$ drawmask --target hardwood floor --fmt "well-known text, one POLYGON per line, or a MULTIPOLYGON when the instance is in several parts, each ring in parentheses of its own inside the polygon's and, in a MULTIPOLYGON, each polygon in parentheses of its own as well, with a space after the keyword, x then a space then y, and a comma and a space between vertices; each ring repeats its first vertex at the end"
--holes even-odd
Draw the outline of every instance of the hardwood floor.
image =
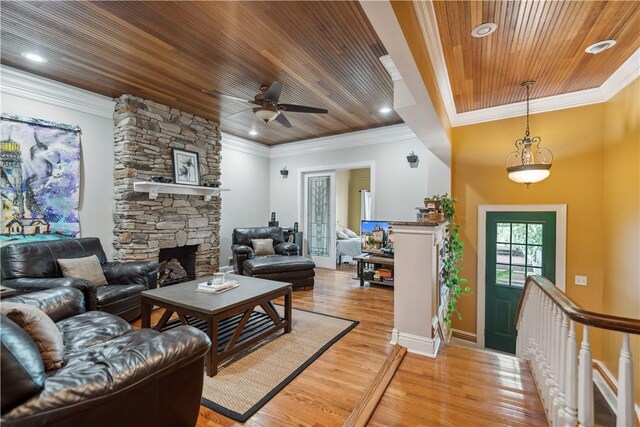
MULTIPOLYGON (((315 290, 294 292, 294 307, 361 321, 358 326, 335 344, 244 424, 248 426, 341 426, 394 348, 389 344, 393 322, 393 289, 385 287, 360 287, 350 267, 334 271, 317 269, 315 290)), ((491 425, 546 425, 546 419, 528 367, 516 358, 457 346, 445 346, 436 360, 407 353, 370 421, 370 426, 416 426, 455 425, 468 426, 491 425)), ((198 427, 231 426, 238 423, 201 406, 198 427)))

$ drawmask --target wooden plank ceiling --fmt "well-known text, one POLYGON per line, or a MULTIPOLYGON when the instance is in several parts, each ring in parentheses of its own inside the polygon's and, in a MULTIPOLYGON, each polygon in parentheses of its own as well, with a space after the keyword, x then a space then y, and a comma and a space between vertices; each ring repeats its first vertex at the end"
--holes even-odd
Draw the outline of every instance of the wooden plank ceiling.
MULTIPOLYGON (((456 109, 460 113, 522 101, 526 95, 519 83, 528 80, 537 81, 531 92, 532 98, 546 97, 600 86, 640 45, 640 1, 515 1, 483 0, 479 1, 433 1, 435 12, 456 109), (607 39, 615 39, 618 44, 601 54, 593 55, 583 52, 590 44, 607 39), (474 27, 485 22, 497 23, 497 30, 485 38, 473 38, 470 34, 474 27)), ((416 8, 425 7, 419 2, 413 2, 416 8)))
POLYGON ((127 93, 160 102, 221 123, 223 131, 270 145, 400 123, 401 119, 393 112, 385 115, 378 112, 381 107, 391 107, 393 103, 393 83, 378 58, 387 53, 357 2, 1 2, 2 43, 1 63, 112 97, 127 93), (281 102, 327 108, 329 115, 286 113, 294 128, 288 129, 275 122, 266 125, 249 112, 228 116, 248 106, 235 100, 218 100, 201 93, 202 89, 214 90, 251 100, 262 84, 269 84, 276 80, 285 84, 281 102), (49 59, 46 64, 33 64, 20 55, 26 51, 35 51, 49 59), (260 133, 254 137, 247 134, 252 128, 260 133))

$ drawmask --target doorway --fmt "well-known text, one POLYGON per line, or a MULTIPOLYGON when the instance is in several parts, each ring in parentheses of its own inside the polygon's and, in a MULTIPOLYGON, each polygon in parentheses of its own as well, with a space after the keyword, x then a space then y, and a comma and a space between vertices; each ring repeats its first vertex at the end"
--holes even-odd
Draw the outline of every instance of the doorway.
MULTIPOLYGON (((527 265, 524 258, 519 256, 527 250, 522 248, 522 244, 515 243, 515 266, 511 262, 511 241, 508 250, 504 242, 506 234, 498 238, 496 223, 495 238, 492 238, 487 226, 491 213, 510 213, 521 214, 546 212, 555 214, 555 239, 550 238, 551 242, 555 244, 554 274, 554 283, 560 291, 565 292, 566 270, 566 237, 567 205, 478 205, 477 252, 477 281, 476 290, 477 294, 476 339, 478 348, 486 348, 487 322, 491 312, 495 313, 494 308, 488 308, 487 298, 497 299, 494 290, 489 288, 489 280, 496 282, 495 278, 501 279, 503 284, 497 286, 511 286, 511 269, 514 268, 514 292, 518 292, 517 285, 520 281, 521 273, 528 270, 538 272, 542 270, 542 266, 527 265), (489 262, 488 240, 495 239, 494 246, 495 257, 489 262), (509 275, 509 285, 505 285, 507 274, 509 275), (491 269, 494 279, 488 278, 491 269), (507 262, 505 256, 509 256, 509 262, 507 262), (532 270, 537 267, 541 270, 532 270), (497 262, 500 253, 499 260, 504 262, 497 262), (498 242, 502 245, 498 248, 498 242), (502 266, 499 271, 498 265, 502 266)), ((499 316, 508 317, 508 311, 504 310, 499 314, 495 314, 495 324, 491 326, 492 332, 498 324, 503 327, 498 331, 506 336, 508 331, 505 326, 511 323, 503 323, 499 316)), ((541 256, 540 251, 534 249, 535 244, 531 244, 532 256, 541 256)), ((509 223, 517 222, 523 218, 511 219, 509 223)), ((506 309, 508 299, 500 303, 506 309)), ((506 233, 506 226, 502 226, 502 233, 506 233)), ((520 232, 523 228, 519 228, 516 232, 520 232)), ((516 236, 520 241, 522 236, 516 236)))
POLYGON ((486 274, 485 347, 515 354, 516 340, 516 313, 525 283, 527 275, 541 275, 555 283, 555 260, 556 216, 555 212, 488 212, 486 220, 486 274))
POLYGON ((349 258, 360 254, 360 221, 363 204, 367 215, 373 216, 375 204, 375 163, 371 161, 357 163, 339 164, 298 169, 298 215, 301 230, 304 234, 303 255, 312 259, 319 268, 335 269, 342 260, 348 264, 349 258), (347 242, 338 240, 337 231, 345 232, 348 228, 356 234, 347 242), (366 185, 361 182, 366 181, 366 185))

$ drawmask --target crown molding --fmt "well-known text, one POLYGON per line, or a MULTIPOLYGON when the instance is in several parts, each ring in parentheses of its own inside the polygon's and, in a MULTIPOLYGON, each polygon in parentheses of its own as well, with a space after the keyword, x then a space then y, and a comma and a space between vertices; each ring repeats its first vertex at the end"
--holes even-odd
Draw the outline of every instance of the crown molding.
POLYGON ((379 58, 379 59, 392 79, 394 81, 398 81, 403 79, 397 68, 390 55, 385 55, 379 58))
POLYGON ((57 106, 109 119, 113 119, 115 103, 111 98, 81 89, 9 67, 0 65, 0 92, 7 94, 17 96, 35 101, 57 106))
MULTIPOLYGON (((575 108, 605 102, 610 99, 640 76, 640 49, 638 49, 599 87, 585 90, 530 100, 530 113, 534 114, 570 108, 575 108)), ((457 114, 452 121, 452 126, 460 126, 510 118, 524 115, 526 110, 526 101, 515 103, 457 114)))
POLYGON ((250 140, 233 135, 221 131, 221 143, 223 148, 267 158, 269 158, 271 149, 267 146, 250 140))
POLYGON ((270 158, 279 158, 302 155, 314 154, 320 152, 348 149, 385 143, 390 143, 414 139, 418 139, 406 124, 399 124, 397 125, 387 126, 337 135, 318 138, 278 145, 271 148, 270 158))
MULTIPOLYGON (((413 3, 416 10, 424 41, 430 56, 439 90, 451 124, 455 127, 521 116, 525 115, 525 101, 461 113, 456 110, 454 100, 439 33, 437 21, 433 4, 433 0, 413 3)), ((530 109, 532 114, 584 106, 607 101, 640 76, 640 49, 638 48, 600 87, 530 100, 530 109)))
POLYGON ((450 121, 453 127, 453 120, 457 113, 456 109, 450 81, 438 28, 435 12, 432 1, 423 1, 419 2, 413 2, 425 43, 427 48, 442 101, 450 121))
POLYGON ((603 93, 606 102, 627 86, 640 77, 640 48, 633 53, 629 57, 599 88, 603 93))

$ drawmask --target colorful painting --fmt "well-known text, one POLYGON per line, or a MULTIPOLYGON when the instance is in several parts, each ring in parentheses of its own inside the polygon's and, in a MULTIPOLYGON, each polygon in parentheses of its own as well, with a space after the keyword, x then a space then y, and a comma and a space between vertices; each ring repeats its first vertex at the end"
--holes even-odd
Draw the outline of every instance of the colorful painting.
POLYGON ((0 196, 2 204, 1 218, 0 245, 15 243, 76 237, 80 230, 78 211, 80 188, 80 166, 81 152, 79 127, 55 123, 42 120, 2 114, 0 118, 1 137, 0 144, 0 196))

